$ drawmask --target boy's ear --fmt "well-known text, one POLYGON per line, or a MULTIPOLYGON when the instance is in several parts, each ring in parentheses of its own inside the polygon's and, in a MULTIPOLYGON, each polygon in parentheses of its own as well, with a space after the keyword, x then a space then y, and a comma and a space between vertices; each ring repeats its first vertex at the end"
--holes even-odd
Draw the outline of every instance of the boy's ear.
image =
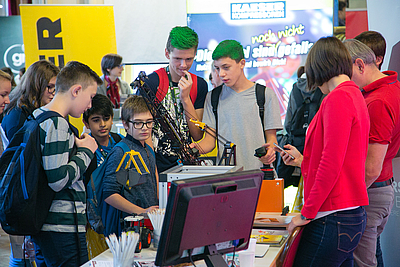
POLYGON ((241 70, 242 69, 244 69, 246 63, 245 59, 241 59, 239 62, 241 70))
POLYGON ((77 96, 80 92, 81 90, 82 92, 82 86, 78 84, 74 85, 71 88, 71 92, 73 97, 77 97, 77 96))
POLYGON ((165 48, 165 55, 167 59, 171 59, 170 58, 169 52, 167 48, 165 48))
POLYGON ((129 127, 128 124, 128 122, 122 120, 122 123, 125 130, 127 131, 129 127))

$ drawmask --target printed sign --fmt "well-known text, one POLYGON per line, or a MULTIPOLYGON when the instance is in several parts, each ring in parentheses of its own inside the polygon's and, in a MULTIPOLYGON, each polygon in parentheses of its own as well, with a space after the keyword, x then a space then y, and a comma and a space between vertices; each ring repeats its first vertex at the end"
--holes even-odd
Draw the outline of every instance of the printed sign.
POLYGON ((20 5, 22 26, 26 55, 26 65, 28 66, 37 60, 46 59, 56 64, 57 66, 62 67, 69 61, 76 60, 88 65, 100 75, 101 71, 100 61, 103 56, 108 53, 117 53, 115 33, 114 14, 112 6, 76 5, 60 6, 62 5, 20 5))
POLYGON ((199 44, 196 56, 191 71, 207 80, 211 69, 212 53, 219 42, 228 39, 238 40, 243 46, 246 63, 245 74, 250 80, 267 86, 274 90, 279 100, 282 121, 284 120, 289 97, 293 85, 297 80, 297 69, 304 64, 308 53, 313 44, 321 37, 333 35, 333 1, 327 0, 316 1, 306 0, 302 1, 294 0, 257 2, 259 1, 238 2, 231 0, 221 0, 217 1, 205 0, 201 2, 194 0, 187 0, 188 6, 188 26, 194 29, 199 34, 199 44))
POLYGON ((0 27, 1 31, 0 38, 0 68, 7 67, 11 69, 14 74, 18 74, 19 70, 25 66, 25 58, 23 40, 22 35, 21 20, 21 16, 10 16, 8 17, 0 17, 0 27))
MULTIPOLYGON (((99 6, 89 5, 70 5, 66 6, 58 5, 20 5, 21 18, 26 57, 26 67, 37 61, 45 59, 50 61, 61 68, 69 61, 79 61, 91 67, 97 74, 101 75, 101 59, 105 54, 117 52, 113 7, 103 5, 99 6)), ((75 126, 82 132, 83 124, 81 119, 70 118, 71 123, 75 126)))

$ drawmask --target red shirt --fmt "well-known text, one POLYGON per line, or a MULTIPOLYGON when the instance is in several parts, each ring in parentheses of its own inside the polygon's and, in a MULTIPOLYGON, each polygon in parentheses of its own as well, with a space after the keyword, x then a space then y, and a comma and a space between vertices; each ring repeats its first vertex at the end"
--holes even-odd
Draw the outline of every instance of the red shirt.
POLYGON ((397 79, 397 73, 393 71, 387 71, 383 74, 389 75, 385 77, 375 81, 363 88, 363 94, 369 111, 371 127, 369 137, 369 143, 388 144, 388 149, 384 159, 381 173, 376 182, 385 181, 393 177, 392 162, 400 147, 400 83, 397 79))
POLYGON ((304 205, 301 213, 308 218, 314 218, 319 211, 331 211, 351 207, 368 205, 368 197, 365 182, 365 163, 368 147, 369 119, 367 107, 358 86, 352 80, 342 83, 326 96, 322 103, 320 108, 310 124, 306 137, 303 162, 301 167, 304 180, 304 205))

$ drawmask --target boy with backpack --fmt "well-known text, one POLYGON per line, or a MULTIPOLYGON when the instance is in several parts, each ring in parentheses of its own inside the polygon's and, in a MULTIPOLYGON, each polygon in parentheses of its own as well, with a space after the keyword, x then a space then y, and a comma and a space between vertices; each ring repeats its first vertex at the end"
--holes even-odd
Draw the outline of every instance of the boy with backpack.
POLYGON ((105 173, 103 185, 103 196, 107 210, 106 213, 102 212, 102 216, 105 227, 104 235, 107 236, 113 233, 120 235, 122 230, 121 220, 126 216, 133 214, 144 214, 150 212, 158 207, 158 180, 156 176, 155 154, 151 148, 145 141, 150 138, 152 129, 155 123, 144 99, 140 96, 134 96, 126 99, 121 110, 121 118, 127 134, 112 150, 108 156, 105 166, 105 173), (130 155, 126 152, 134 153, 133 157, 138 166, 139 170, 135 168, 135 164, 131 161, 127 170, 124 169, 130 159, 130 155), (136 184, 132 183, 131 175, 139 178, 136 184))
MULTIPOLYGON (((208 89, 207 83, 202 78, 190 73, 189 72, 194 60, 199 42, 197 32, 186 26, 183 27, 177 26, 170 31, 165 50, 165 55, 169 62, 168 66, 160 69, 150 74, 146 83, 151 89, 161 103, 168 111, 183 134, 188 138, 190 136, 196 141, 200 140, 203 134, 200 129, 188 120, 193 119, 201 121, 203 116, 204 102, 208 89)), ((178 164, 178 154, 172 149, 173 144, 166 134, 157 125, 153 130, 153 143, 156 156, 158 173, 160 173, 178 164)), ((148 144, 152 145, 150 139, 148 144)))
MULTIPOLYGON (((244 57, 243 46, 238 42, 234 40, 226 40, 219 43, 212 55, 215 68, 224 84, 214 89, 207 94, 203 119, 203 122, 222 136, 236 145, 237 166, 243 166, 245 170, 255 169, 259 169, 263 164, 268 165, 274 162, 276 157, 273 149, 273 142, 277 143, 276 134, 276 130, 282 129, 282 125, 280 116, 278 99, 273 90, 257 84, 247 79, 244 74, 245 61, 244 57), (267 150, 267 154, 263 156, 259 160, 254 157, 254 150, 263 145, 267 150), (213 91, 217 91, 218 89, 220 93, 215 104, 212 98, 213 91), (265 97, 258 97, 264 92, 265 97), (262 92, 256 95, 256 90, 262 92), (264 104, 256 103, 262 100, 264 104)), ((191 144, 192 147, 197 147, 201 153, 209 153, 215 146, 215 138, 206 132, 204 139, 196 144, 191 144)), ((218 144, 218 156, 222 155, 223 144, 218 144)))
MULTIPOLYGON (((92 175, 96 193, 97 200, 102 200, 102 184, 105 168, 105 163, 107 156, 115 145, 122 139, 122 136, 116 133, 110 132, 113 124, 113 104, 106 95, 96 94, 92 100, 92 107, 83 113, 83 120, 85 127, 91 131, 90 134, 95 140, 98 146, 95 153, 97 160, 97 168, 93 171, 92 175)), ((90 180, 87 189, 87 198, 92 200, 93 196, 92 182, 90 180)), ((99 209, 101 212, 101 203, 99 203, 99 209)))
POLYGON ((79 118, 85 110, 91 107, 91 101, 94 96, 101 81, 97 74, 86 65, 72 60, 58 74, 56 84, 56 94, 50 103, 37 109, 32 114, 36 118, 47 111, 57 112, 60 116, 52 116, 39 124, 39 132, 43 167, 46 175, 49 186, 55 193, 49 212, 40 232, 32 236, 33 241, 41 248, 47 266, 78 266, 88 261, 85 233, 86 219, 85 211, 86 205, 86 196, 83 175, 90 163, 97 148, 96 140, 85 133, 79 138, 75 136, 72 127, 64 117, 68 115, 79 118), (73 151, 75 144, 77 148, 75 154, 73 151))
MULTIPOLYGON (((319 109, 321 102, 325 96, 318 87, 312 90, 307 87, 307 78, 305 72, 304 66, 300 66, 297 72, 297 82, 293 84, 292 90, 290 94, 287 109, 284 125, 285 132, 287 133, 283 135, 279 145, 283 148, 285 144, 290 144, 294 146, 302 153, 304 148, 306 131, 313 118, 319 109)), ((288 165, 285 164, 280 156, 277 162, 277 172, 279 177, 284 179, 284 188, 288 187, 291 185, 297 187, 300 180, 300 168, 288 165), (294 172, 299 175, 293 175, 294 172), (294 171, 297 168, 298 172, 294 171)))
POLYGON ((86 128, 90 130, 90 135, 95 139, 98 146, 96 151, 97 167, 92 174, 86 188, 87 194, 87 212, 90 228, 88 227, 86 236, 88 248, 89 258, 94 257, 108 248, 104 238, 104 224, 101 215, 106 212, 104 203, 102 195, 103 189, 103 179, 105 171, 105 162, 108 155, 112 149, 122 138, 122 136, 116 133, 110 132, 113 124, 113 104, 107 96, 100 94, 96 94, 92 100, 92 107, 83 113, 83 122, 86 128))

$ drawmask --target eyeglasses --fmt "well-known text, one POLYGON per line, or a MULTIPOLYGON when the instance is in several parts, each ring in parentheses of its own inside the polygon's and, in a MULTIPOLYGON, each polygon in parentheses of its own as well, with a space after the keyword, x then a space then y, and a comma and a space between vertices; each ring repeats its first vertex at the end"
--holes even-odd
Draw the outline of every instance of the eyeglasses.
POLYGON ((55 93, 55 85, 53 84, 48 84, 46 87, 49 93, 51 94, 55 93))
POLYGON ((128 120, 128 122, 132 123, 134 128, 137 129, 142 129, 145 124, 147 128, 153 128, 155 123, 154 121, 140 122, 139 122, 128 120))

